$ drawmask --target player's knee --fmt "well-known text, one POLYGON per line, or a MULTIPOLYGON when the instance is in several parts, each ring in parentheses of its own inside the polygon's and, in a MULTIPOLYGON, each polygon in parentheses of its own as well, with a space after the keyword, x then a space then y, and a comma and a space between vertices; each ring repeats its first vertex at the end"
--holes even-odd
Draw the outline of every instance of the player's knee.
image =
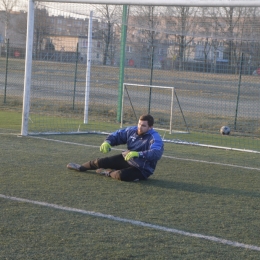
POLYGON ((115 170, 117 171, 113 171, 110 173, 110 177, 115 178, 113 179, 121 180, 121 176, 122 172, 119 170, 115 170))
POLYGON ((102 167, 99 167, 98 163, 98 159, 94 159, 96 160, 85 162, 87 163, 82 164, 82 166, 86 169, 84 170, 89 170, 101 168, 102 167))
POLYGON ((90 161, 90 164, 92 169, 96 169, 100 168, 98 164, 98 159, 94 159, 96 160, 90 161))

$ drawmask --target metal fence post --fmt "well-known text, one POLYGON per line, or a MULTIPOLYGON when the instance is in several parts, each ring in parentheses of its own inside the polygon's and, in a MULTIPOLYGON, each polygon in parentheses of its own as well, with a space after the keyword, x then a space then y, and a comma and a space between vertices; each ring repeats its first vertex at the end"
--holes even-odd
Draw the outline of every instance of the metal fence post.
POLYGON ((75 107, 75 102, 76 88, 77 76, 78 60, 79 53, 78 50, 78 45, 79 45, 77 42, 76 53, 76 60, 75 69, 74 82, 74 86, 73 101, 73 111, 75 107))
POLYGON ((6 99, 7 85, 8 71, 8 67, 9 51, 9 39, 7 39, 6 48, 6 66, 5 73, 6 71, 5 76, 5 80, 4 95, 4 103, 6 103, 6 99))
POLYGON ((234 130, 236 130, 237 119, 238 109, 239 100, 240 94, 241 78, 242 74, 243 62, 244 57, 244 53, 243 52, 240 60, 240 68, 239 77, 238 88, 237 95, 236 110, 235 115, 234 130))

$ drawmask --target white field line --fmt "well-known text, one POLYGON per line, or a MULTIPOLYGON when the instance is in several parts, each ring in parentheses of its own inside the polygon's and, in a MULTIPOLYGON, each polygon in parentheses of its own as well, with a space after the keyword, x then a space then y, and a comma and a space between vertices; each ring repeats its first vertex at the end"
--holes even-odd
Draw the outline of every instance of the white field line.
MULTIPOLYGON (((193 162, 201 163, 218 165, 223 166, 238 168, 250 170, 255 170, 260 171, 260 168, 256 168, 252 167, 242 166, 238 165, 221 163, 208 161, 192 159, 180 158, 172 156, 167 156, 163 155, 164 158, 168 158, 178 160, 188 161, 193 162)), ((57 142, 74 145, 89 147, 99 148, 99 146, 94 145, 90 145, 77 143, 65 141, 52 139, 42 137, 38 137, 30 136, 30 138, 34 138, 44 140, 50 141, 57 142)), ((114 150, 122 151, 122 149, 118 149, 113 147, 113 151, 114 150)))
MULTIPOLYGON (((18 133, 13 133, 9 132, 9 133, 4 132, 0 132, 0 135, 16 135, 17 137, 18 133)), ((12 131, 11 128, 10 131, 12 131)), ((7 130, 9 129, 4 129, 7 130)), ((1 129, 0 128, 0 130, 1 130, 1 129)))
POLYGON ((212 236, 203 235, 201 234, 188 232, 172 228, 146 223, 145 222, 128 219, 118 217, 97 212, 74 208, 62 206, 45 202, 37 201, 22 198, 7 196, 0 193, 0 198, 21 202, 33 204, 60 210, 71 212, 83 214, 91 216, 104 218, 115 221, 120 222, 128 223, 134 225, 153 229, 172 233, 185 236, 190 237, 198 238, 208 240, 213 242, 231 246, 241 248, 258 251, 260 251, 260 247, 258 246, 241 243, 212 236))
POLYGON ((224 166, 239 168, 251 170, 256 170, 260 171, 260 168, 257 168, 244 166, 229 164, 227 164, 215 162, 206 161, 202 160, 191 159, 181 158, 168 156, 164 156, 162 157, 173 159, 187 161, 197 162, 200 163, 212 164, 224 166))

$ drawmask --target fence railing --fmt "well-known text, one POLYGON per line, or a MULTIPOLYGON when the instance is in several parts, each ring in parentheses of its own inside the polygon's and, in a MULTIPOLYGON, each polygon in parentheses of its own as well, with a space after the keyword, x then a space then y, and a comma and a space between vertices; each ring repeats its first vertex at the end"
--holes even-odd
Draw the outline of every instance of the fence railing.
MULTIPOLYGON (((191 62, 182 63, 183 70, 181 70, 178 61, 171 63, 172 67, 162 66, 154 67, 153 71, 148 68, 139 68, 138 64, 132 63, 126 57, 125 82, 139 84, 150 84, 152 74, 152 84, 155 85, 175 87, 184 114, 190 129, 202 132, 216 132, 222 125, 227 124, 240 135, 260 137, 260 75, 251 73, 254 68, 242 63, 236 68, 237 73, 227 64, 218 64, 214 68, 211 63, 191 62)), ((73 113, 84 101, 84 83, 86 79, 86 65, 80 58, 80 54, 75 52, 61 53, 57 52, 49 53, 43 50, 38 57, 34 56, 32 79, 32 100, 64 99, 67 95, 73 100, 73 113)), ((10 42, 1 47, 0 70, 0 108, 22 110, 22 102, 24 78, 25 53, 23 48, 17 49, 10 42), (19 51, 19 55, 15 52, 19 51)), ((103 97, 102 106, 107 102, 105 97, 111 95, 109 91, 114 91, 116 96, 118 87, 119 71, 117 66, 105 66, 98 64, 94 64, 91 73, 91 84, 93 89, 99 90, 103 97)), ((35 113, 48 113, 47 109, 60 111, 58 106, 42 106, 37 108, 32 105, 35 113)), ((117 107, 117 97, 113 102, 113 107, 117 107)), ((114 113, 110 113, 112 117, 116 117, 114 113)), ((83 113, 80 108, 78 113, 83 113)))

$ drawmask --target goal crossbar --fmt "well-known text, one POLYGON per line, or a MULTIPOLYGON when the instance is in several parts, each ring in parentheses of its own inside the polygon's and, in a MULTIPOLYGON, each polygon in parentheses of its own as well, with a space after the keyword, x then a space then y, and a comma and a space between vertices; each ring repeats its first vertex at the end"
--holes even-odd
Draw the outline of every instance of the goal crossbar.
POLYGON ((52 2, 73 3, 96 4, 122 5, 138 5, 161 6, 203 6, 208 7, 206 6, 217 7, 259 7, 260 5, 260 1, 258 0, 232 0, 234 1, 228 0, 217 0, 215 1, 205 0, 153 0, 38 0, 38 2, 52 2))

